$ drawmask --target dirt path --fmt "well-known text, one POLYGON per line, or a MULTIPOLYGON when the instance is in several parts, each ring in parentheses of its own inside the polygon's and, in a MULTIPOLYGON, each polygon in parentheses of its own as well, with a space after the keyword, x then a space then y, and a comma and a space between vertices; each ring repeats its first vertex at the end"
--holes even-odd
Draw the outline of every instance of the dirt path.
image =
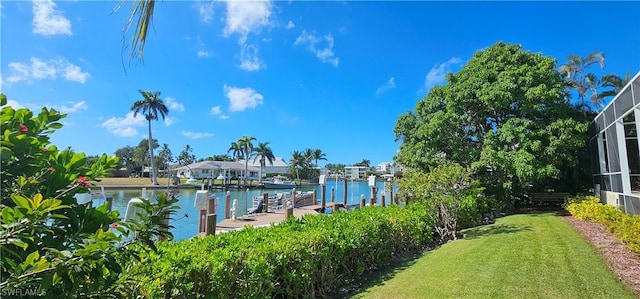
POLYGON ((640 255, 631 251, 611 233, 607 231, 601 224, 582 221, 578 220, 572 216, 560 216, 569 224, 587 240, 588 240, 601 256, 618 278, 622 282, 640 298, 640 255))

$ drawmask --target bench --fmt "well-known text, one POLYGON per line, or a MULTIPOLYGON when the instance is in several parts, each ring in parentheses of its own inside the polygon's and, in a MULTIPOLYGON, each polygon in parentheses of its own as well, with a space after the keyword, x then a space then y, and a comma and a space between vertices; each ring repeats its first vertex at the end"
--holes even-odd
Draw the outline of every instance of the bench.
POLYGON ((532 193, 529 197, 531 201, 538 202, 559 202, 561 203, 565 201, 565 198, 571 195, 570 193, 550 192, 540 192, 536 193, 532 193))

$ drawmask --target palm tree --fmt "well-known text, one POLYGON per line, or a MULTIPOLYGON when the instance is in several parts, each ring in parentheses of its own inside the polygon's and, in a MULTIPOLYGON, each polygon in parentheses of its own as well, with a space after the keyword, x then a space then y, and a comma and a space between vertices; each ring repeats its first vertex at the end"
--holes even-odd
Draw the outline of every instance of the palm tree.
POLYGON ((244 178, 243 180, 246 185, 246 179, 248 171, 248 161, 251 157, 254 151, 253 141, 257 138, 244 135, 237 141, 238 145, 240 148, 244 157, 245 165, 244 174, 244 178))
POLYGON ((296 150, 292 152, 292 157, 290 162, 290 166, 292 170, 296 172, 296 176, 299 182, 300 182, 299 169, 300 168, 304 166, 307 161, 307 159, 304 154, 296 150))
POLYGON ((151 120, 158 120, 159 115, 164 120, 169 111, 160 96, 160 91, 153 92, 149 91, 137 90, 144 98, 135 102, 134 102, 130 109, 134 112, 134 117, 136 117, 139 113, 145 116, 145 117, 148 122, 148 139, 152 173, 152 181, 154 185, 158 185, 154 160, 152 141, 151 120))
POLYGON ((268 161, 272 166, 275 159, 275 157, 271 148, 268 146, 270 142, 259 142, 256 148, 255 149, 256 156, 254 158, 254 163, 258 156, 260 157, 260 173, 259 177, 260 177, 259 181, 262 182, 262 173, 263 169, 266 165, 266 161, 268 161))
POLYGON ((318 167, 318 160, 327 160, 326 155, 321 149, 315 149, 313 150, 313 154, 312 156, 315 161, 315 166, 318 167))
POLYGON ((171 151, 169 147, 168 148, 168 144, 164 143, 159 152, 158 158, 160 163, 165 170, 174 159, 171 151))
MULTIPOLYGON (((578 96, 581 101, 581 105, 585 106, 584 100, 589 90, 594 90, 593 75, 587 74, 585 72, 588 67, 595 64, 599 64, 601 68, 603 68, 605 59, 603 52, 594 52, 583 58, 576 55, 570 55, 567 63, 559 67, 558 71, 566 77, 568 87, 574 88, 578 92, 578 96)), ((593 104, 599 107, 599 103, 597 97, 591 100, 597 100, 593 104)))
MULTIPOLYGON (((156 0, 138 0, 133 2, 132 6, 129 13, 129 17, 123 29, 122 45, 123 49, 121 53, 125 53, 124 48, 130 46, 130 52, 129 63, 136 56, 140 59, 142 58, 148 30, 152 21, 156 0), (125 42, 127 33, 132 23, 135 23, 135 28, 132 34, 130 45, 125 42)), ((121 1, 114 9, 115 12, 120 8, 125 1, 121 1)))
POLYGON ((239 142, 232 142, 229 149, 228 149, 227 153, 232 152, 231 155, 234 160, 237 161, 242 157, 242 151, 238 143, 239 142))
POLYGON ((630 73, 628 70, 624 78, 622 78, 614 74, 603 75, 599 82, 599 86, 602 88, 613 88, 602 92, 597 94, 598 100, 603 101, 605 97, 614 96, 618 94, 629 82, 631 78, 630 77, 630 73))
POLYGON ((304 151, 303 155, 305 159, 308 164, 311 164, 311 162, 314 158, 314 150, 308 148, 304 151))

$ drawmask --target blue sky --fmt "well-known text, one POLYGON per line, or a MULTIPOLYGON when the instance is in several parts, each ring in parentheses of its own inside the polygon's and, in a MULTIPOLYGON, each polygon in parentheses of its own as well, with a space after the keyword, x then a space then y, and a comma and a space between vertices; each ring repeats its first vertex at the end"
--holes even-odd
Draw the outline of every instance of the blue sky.
POLYGON ((134 146, 147 136, 146 122, 142 117, 134 118, 130 112, 131 103, 141 98, 137 89, 159 91, 170 110, 167 120, 152 123, 153 137, 169 145, 175 156, 189 143, 198 158, 226 153, 230 143, 245 134, 269 142, 276 156, 290 157, 292 151, 320 147, 329 159, 321 163, 355 163, 367 158, 374 164, 392 160, 399 144, 394 141, 393 128, 398 116, 408 110, 436 84, 443 84, 445 73, 459 70, 474 53, 499 41, 521 44, 524 49, 556 58, 561 65, 571 53, 583 56, 601 50, 606 55, 605 68, 594 67, 590 70, 599 75, 610 73, 623 75, 630 69, 632 77, 640 68, 640 2, 357 2, 304 2, 158 1, 144 56, 144 63, 127 63, 128 56, 122 54, 122 32, 131 2, 126 2, 119 11, 111 13, 120 1, 3 1, 1 11, 1 88, 13 106, 35 109, 46 106, 68 113, 64 128, 53 135, 52 142, 60 147, 68 146, 88 154, 113 154, 116 149, 129 145, 134 146))

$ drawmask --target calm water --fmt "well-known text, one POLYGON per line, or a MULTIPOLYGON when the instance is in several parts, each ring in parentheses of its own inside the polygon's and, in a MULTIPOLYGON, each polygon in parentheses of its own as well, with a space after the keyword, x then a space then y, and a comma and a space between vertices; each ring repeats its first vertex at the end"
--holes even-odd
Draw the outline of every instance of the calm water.
MULTIPOLYGON (((195 201, 195 196, 197 189, 181 189, 178 196, 180 209, 174 216, 171 225, 175 226, 172 230, 175 240, 180 240, 190 238, 198 233, 198 219, 199 211, 194 207, 195 201)), ((249 190, 230 190, 231 200, 237 199, 238 216, 246 214, 247 209, 253 205, 253 197, 260 196, 265 192, 271 193, 280 192, 289 192, 289 189, 284 190, 268 189, 253 189, 249 190)), ((114 196, 113 209, 120 211, 120 217, 124 219, 127 204, 131 198, 142 197, 142 190, 129 189, 123 190, 113 189, 109 189, 105 192, 110 193, 114 196)), ((364 182, 355 182, 347 181, 347 200, 348 204, 359 204, 361 195, 364 195, 368 204, 372 189, 364 182)), ((334 201, 338 202, 342 202, 344 192, 343 181, 339 181, 336 188, 336 180, 326 182, 326 203, 332 202, 331 193, 332 188, 334 188, 334 201)), ((226 192, 221 190, 213 190, 209 193, 217 198, 216 211, 218 217, 217 221, 219 222, 223 220, 225 213, 225 196, 226 192)), ((377 182, 378 197, 379 199, 384 189, 388 204, 389 191, 387 186, 381 182, 377 182)), ((321 186, 314 187, 300 187, 295 190, 302 191, 311 191, 317 188, 318 203, 321 197, 321 186)), ((146 198, 152 199, 165 190, 146 190, 147 195, 146 198)), ((102 204, 99 200, 96 204, 102 204)))

